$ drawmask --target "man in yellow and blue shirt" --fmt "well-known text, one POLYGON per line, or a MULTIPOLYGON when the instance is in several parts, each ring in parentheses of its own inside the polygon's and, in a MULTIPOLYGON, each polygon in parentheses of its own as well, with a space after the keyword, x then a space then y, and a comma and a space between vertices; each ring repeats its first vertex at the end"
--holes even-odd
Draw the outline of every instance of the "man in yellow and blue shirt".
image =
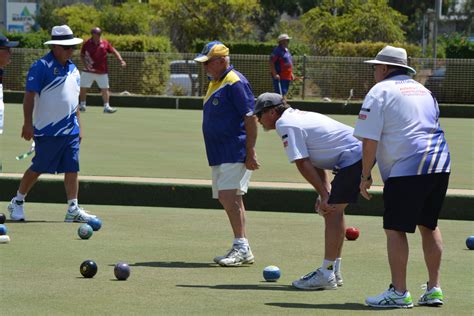
POLYGON ((202 127, 208 161, 212 169, 212 184, 213 198, 219 199, 227 214, 234 233, 234 239, 232 247, 226 255, 214 257, 214 261, 222 266, 239 266, 243 264, 250 264, 254 262, 254 257, 250 248, 245 229, 245 208, 242 197, 247 191, 252 171, 258 169, 259 165, 256 156, 255 147, 257 132, 257 119, 252 115, 255 101, 250 85, 247 79, 230 65, 229 50, 222 42, 214 41, 205 45, 204 49, 194 60, 203 64, 205 71, 211 80, 204 100, 203 119, 202 127))

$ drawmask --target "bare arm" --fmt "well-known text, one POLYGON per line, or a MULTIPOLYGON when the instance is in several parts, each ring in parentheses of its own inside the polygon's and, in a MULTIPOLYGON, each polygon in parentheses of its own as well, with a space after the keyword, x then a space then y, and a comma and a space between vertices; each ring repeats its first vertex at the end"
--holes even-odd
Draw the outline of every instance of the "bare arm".
POLYGON ((276 71, 274 63, 270 60, 269 63, 269 65, 272 77, 277 80, 281 79, 280 78, 279 74, 276 71))
POLYGON ((126 66, 126 62, 123 59, 120 54, 116 49, 112 47, 112 53, 114 54, 121 64, 122 67, 125 67, 126 66))
POLYGON ((32 139, 34 136, 33 118, 34 100, 36 93, 37 92, 30 91, 26 91, 24 97, 23 105, 24 119, 24 123, 22 128, 21 137, 28 141, 32 139))
POLYGON ((255 115, 251 116, 244 116, 244 123, 246 131, 246 158, 245 165, 248 170, 254 170, 258 169, 260 165, 257 160, 257 157, 255 149, 257 134, 258 127, 257 123, 257 119, 255 115))
POLYGON ((360 192, 363 197, 367 199, 371 199, 371 195, 367 191, 370 187, 372 183, 371 171, 375 163, 376 158, 376 154, 378 143, 378 141, 365 138, 362 141, 363 146, 362 169, 362 176, 360 186, 360 192))

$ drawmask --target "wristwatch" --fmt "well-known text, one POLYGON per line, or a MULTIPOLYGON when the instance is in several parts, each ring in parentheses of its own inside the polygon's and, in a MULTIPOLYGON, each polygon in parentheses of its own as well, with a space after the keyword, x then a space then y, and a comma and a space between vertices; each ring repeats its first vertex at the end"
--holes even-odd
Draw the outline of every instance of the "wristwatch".
POLYGON ((370 175, 366 177, 364 177, 361 173, 361 180, 364 181, 368 181, 372 180, 372 179, 371 175, 370 175))

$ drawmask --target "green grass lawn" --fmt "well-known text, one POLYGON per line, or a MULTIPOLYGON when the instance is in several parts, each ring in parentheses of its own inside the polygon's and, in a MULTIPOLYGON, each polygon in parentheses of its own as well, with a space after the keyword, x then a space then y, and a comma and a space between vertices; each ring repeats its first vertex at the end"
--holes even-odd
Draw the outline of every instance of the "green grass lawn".
MULTIPOLYGON (((102 218, 104 226, 88 240, 80 240, 76 233, 79 224, 63 223, 65 205, 28 203, 26 211, 28 223, 6 223, 12 240, 10 244, 0 244, 1 315, 8 315, 229 315, 304 315, 308 314, 361 315, 380 315, 383 311, 376 311, 364 305, 365 296, 378 294, 389 286, 389 275, 381 217, 347 216, 347 225, 359 227, 361 235, 357 241, 347 241, 344 246, 342 268, 344 279, 344 286, 335 291, 298 291, 290 287, 291 281, 321 265, 323 253, 323 219, 315 214, 302 214, 259 212, 248 212, 248 235, 257 261, 254 265, 238 268, 221 268, 211 262, 213 257, 224 253, 232 241, 231 230, 223 210, 183 209, 87 205, 88 209, 102 218), (83 279, 79 272, 79 265, 86 259, 95 260, 99 267, 97 275, 92 279, 83 279), (131 267, 131 277, 126 281, 116 281, 113 274, 113 264, 125 260, 131 267), (266 265, 278 265, 283 273, 281 279, 275 283, 263 282, 262 271, 266 265)), ((440 308, 415 307, 402 313, 413 315, 472 315, 474 296, 472 288, 474 251, 467 250, 464 239, 473 232, 473 222, 441 220, 439 224, 444 236, 445 248, 442 270, 442 283, 446 305, 440 308)), ((408 287, 416 300, 422 292, 419 286, 427 280, 418 233, 409 236, 411 248, 408 275, 408 287)), ((382 315, 400 315, 400 310, 384 310, 382 315)), ((5 209, 7 202, 0 202, 0 209, 5 209)))
MULTIPOLYGON (((104 175, 175 178, 210 179, 210 170, 207 163, 201 129, 202 111, 128 108, 120 108, 118 112, 112 115, 103 114, 100 107, 89 107, 85 113, 81 115, 84 131, 84 137, 81 149, 81 175, 104 175)), ((452 176, 450 180, 450 188, 461 188, 470 189, 474 187, 473 169, 474 153, 473 144, 474 132, 472 119, 450 119, 442 118, 441 123, 446 133, 452 156, 452 176)), ((294 165, 289 164, 280 140, 274 131, 265 132, 260 127, 257 145, 257 152, 261 167, 251 178, 255 181, 305 182, 294 165)), ((3 173, 22 173, 29 166, 30 160, 16 161, 15 156, 28 150, 30 144, 19 138, 23 121, 22 106, 8 104, 6 108, 5 129, 4 134, 0 136, 1 147, 0 156, 3 163, 3 173)), ((332 115, 335 119, 350 125, 355 125, 356 116, 332 115)), ((375 184, 382 185, 378 172, 374 172, 375 184)))

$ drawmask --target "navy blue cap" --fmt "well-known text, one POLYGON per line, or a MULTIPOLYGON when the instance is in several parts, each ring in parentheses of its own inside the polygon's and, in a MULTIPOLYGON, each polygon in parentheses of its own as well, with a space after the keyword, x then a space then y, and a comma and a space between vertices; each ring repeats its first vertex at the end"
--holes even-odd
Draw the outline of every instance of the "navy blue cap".
POLYGON ((2 34, 0 34, 0 47, 14 47, 18 46, 19 42, 17 41, 12 42, 8 40, 9 39, 2 34))

